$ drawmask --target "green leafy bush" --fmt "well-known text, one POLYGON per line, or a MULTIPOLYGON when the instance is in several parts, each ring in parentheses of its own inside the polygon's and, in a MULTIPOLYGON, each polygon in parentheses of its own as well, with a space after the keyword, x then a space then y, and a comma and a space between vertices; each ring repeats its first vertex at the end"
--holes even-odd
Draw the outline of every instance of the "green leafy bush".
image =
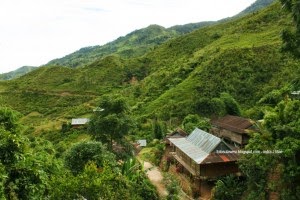
POLYGON ((105 146, 103 146, 101 142, 89 141, 85 142, 81 142, 76 144, 67 151, 64 159, 65 163, 69 170, 71 170, 73 174, 78 174, 84 170, 85 165, 89 162, 94 162, 97 166, 99 168, 103 167, 104 163, 106 162, 112 165, 112 166, 117 164, 115 162, 115 158, 114 154, 106 150, 105 146))

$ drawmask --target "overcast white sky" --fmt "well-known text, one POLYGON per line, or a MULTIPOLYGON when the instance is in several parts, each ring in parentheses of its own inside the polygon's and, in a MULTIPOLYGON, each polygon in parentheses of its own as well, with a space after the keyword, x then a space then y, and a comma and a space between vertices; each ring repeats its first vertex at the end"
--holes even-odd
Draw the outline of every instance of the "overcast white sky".
POLYGON ((135 30, 146 27, 151 24, 157 24, 166 27, 182 24, 212 20, 216 20, 235 15, 256 1, 254 0, 0 0, 0 73, 11 71, 25 65, 34 66, 45 64, 49 61, 56 58, 62 57, 79 49, 88 46, 101 45, 114 40, 135 30))

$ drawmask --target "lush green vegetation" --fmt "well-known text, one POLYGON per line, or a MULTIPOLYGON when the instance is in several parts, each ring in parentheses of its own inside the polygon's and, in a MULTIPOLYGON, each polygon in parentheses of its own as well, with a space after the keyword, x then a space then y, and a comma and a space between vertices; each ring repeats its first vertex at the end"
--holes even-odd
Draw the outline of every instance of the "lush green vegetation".
POLYGON ((291 12, 292 16, 295 26, 295 28, 289 29, 288 28, 283 31, 282 36, 284 43, 283 49, 292 53, 296 56, 300 57, 300 47, 299 49, 300 43, 300 1, 298 0, 280 0, 284 7, 285 8, 290 12, 291 12))
MULTIPOLYGON (((0 196, 9 199, 78 199, 82 198, 97 199, 157 199, 156 191, 146 178, 142 166, 133 156, 131 142, 140 139, 146 139, 150 145, 141 151, 140 157, 159 165, 164 147, 160 141, 168 131, 180 126, 189 132, 196 126, 205 129, 210 129, 209 118, 231 114, 264 120, 261 126, 261 133, 254 134, 247 149, 252 150, 280 150, 284 152, 275 155, 257 154, 246 155, 239 165, 247 180, 242 180, 243 191, 235 187, 241 181, 230 177, 217 182, 215 199, 236 199, 243 192, 244 199, 267 198, 270 191, 278 191, 282 199, 299 199, 299 189, 295 183, 299 183, 299 100, 291 99, 291 91, 300 91, 300 60, 291 51, 282 51, 283 47, 282 34, 285 29, 295 29, 296 20, 277 2, 262 10, 240 18, 190 31, 198 26, 191 24, 185 27, 174 27, 167 29, 154 25, 134 32, 102 47, 85 48, 51 64, 37 69, 17 79, 8 81, 0 81, 0 105, 4 107, 0 111, 0 196), (87 128, 74 129, 69 125, 70 118, 88 117, 92 119, 87 128), (283 179, 276 183, 270 177, 276 172, 283 179), (230 193, 224 194, 226 187, 236 188, 230 193), (17 110, 18 114, 7 107, 17 110)), ((177 195, 174 189, 176 185, 169 184, 170 198, 177 195)))
POLYGON ((128 199, 157 199, 158 197, 154 188, 146 178, 143 170, 137 161, 133 162, 131 157, 132 166, 126 160, 124 164, 117 162, 115 155, 109 151, 99 142, 80 142, 73 145, 63 156, 57 157, 55 147, 48 141, 31 137, 29 139, 23 135, 25 129, 18 122, 18 117, 21 115, 10 109, 1 107, 0 110, 0 129, 1 133, 0 138, 0 168, 1 172, 0 181, 0 195, 1 199, 80 199, 84 198, 91 199, 128 199), (137 186, 142 186, 141 190, 136 190, 137 186), (130 170, 130 166, 135 168, 130 170))

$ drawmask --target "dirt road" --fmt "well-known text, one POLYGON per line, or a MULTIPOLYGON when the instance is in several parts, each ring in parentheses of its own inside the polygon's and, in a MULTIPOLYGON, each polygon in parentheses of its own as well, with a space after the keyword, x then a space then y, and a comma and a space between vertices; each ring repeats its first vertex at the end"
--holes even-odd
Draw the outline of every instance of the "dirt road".
POLYGON ((157 168, 159 167, 154 166, 150 163, 145 161, 143 161, 144 166, 144 170, 145 170, 148 177, 152 184, 156 187, 158 192, 161 198, 162 197, 166 197, 168 194, 167 190, 166 190, 165 186, 162 181, 163 181, 163 177, 161 171, 157 168))

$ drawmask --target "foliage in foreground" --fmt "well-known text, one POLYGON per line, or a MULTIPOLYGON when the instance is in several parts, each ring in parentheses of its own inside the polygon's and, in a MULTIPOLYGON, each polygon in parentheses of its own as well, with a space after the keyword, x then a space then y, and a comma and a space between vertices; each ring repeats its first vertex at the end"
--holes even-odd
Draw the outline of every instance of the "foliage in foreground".
POLYGON ((55 157, 56 152, 50 142, 32 138, 30 141, 22 134, 23 129, 18 123, 18 113, 10 109, 0 107, 0 199, 25 199, 81 199, 85 198, 90 199, 142 199, 158 199, 156 191, 154 187, 147 179, 140 165, 136 164, 135 170, 130 170, 125 173, 125 165, 117 164, 114 155, 106 150, 104 146, 99 142, 82 142, 75 145, 66 153, 65 160, 67 168, 64 167, 62 160, 55 157))
POLYGON ((217 181, 214 189, 213 190, 213 195, 212 199, 217 200, 235 200, 242 196, 243 193, 245 189, 245 185, 243 181, 239 180, 240 179, 231 175, 222 178, 217 181))
POLYGON ((245 175, 247 179, 248 194, 246 199, 255 199, 258 197, 265 200, 270 192, 277 192, 281 199, 300 199, 300 169, 299 165, 300 147, 300 100, 287 99, 278 103, 276 107, 266 112, 261 128, 261 133, 254 134, 245 149, 255 153, 244 155, 240 162, 240 169, 245 175))

